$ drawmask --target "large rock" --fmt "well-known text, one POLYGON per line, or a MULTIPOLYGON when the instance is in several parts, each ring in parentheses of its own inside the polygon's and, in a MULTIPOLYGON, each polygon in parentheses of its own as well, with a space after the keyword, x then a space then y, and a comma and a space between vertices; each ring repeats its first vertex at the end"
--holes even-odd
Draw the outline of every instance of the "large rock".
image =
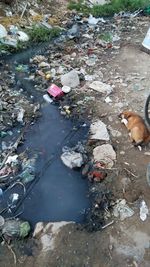
POLYGON ((103 94, 109 95, 112 91, 113 90, 111 86, 108 84, 104 83, 100 81, 93 81, 89 86, 90 88, 94 90, 103 94))
POLYGON ((57 222, 53 223, 49 222, 50 223, 45 224, 42 222, 37 223, 34 230, 33 237, 40 240, 42 247, 42 251, 45 252, 52 250, 55 248, 55 241, 58 234, 62 228, 64 226, 73 222, 60 221, 62 222, 57 222))
POLYGON ((73 88, 77 87, 80 83, 78 73, 74 70, 71 71, 61 76, 61 82, 63 86, 67 86, 73 88))
POLYGON ((113 148, 110 144, 103 144, 105 145, 96 146, 98 147, 94 148, 93 153, 94 161, 97 162, 103 162, 106 166, 106 168, 112 168, 114 164, 114 162, 116 159, 116 154, 113 148))
POLYGON ((109 136, 106 126, 101 120, 96 120, 98 121, 93 122, 90 127, 90 132, 91 134, 90 139, 101 140, 109 141, 107 140, 109 140, 109 136))

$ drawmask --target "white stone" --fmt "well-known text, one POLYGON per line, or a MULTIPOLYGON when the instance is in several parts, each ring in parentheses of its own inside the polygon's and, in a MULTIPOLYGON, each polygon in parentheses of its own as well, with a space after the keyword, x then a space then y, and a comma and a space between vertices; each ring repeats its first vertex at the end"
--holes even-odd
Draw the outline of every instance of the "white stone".
POLYGON ((21 123, 23 123, 23 120, 25 111, 22 107, 19 111, 18 115, 17 116, 17 121, 21 123))
POLYGON ((116 154, 113 148, 110 144, 104 144, 99 146, 98 145, 95 149, 94 147, 93 153, 94 161, 97 162, 102 162, 107 165, 105 166, 108 168, 112 168, 114 164, 114 162, 116 159, 116 154))
POLYGON ((106 104, 107 103, 111 103, 112 101, 110 97, 108 95, 105 99, 106 104))
POLYGON ((38 222, 35 227, 33 234, 34 239, 35 238, 38 238, 39 236, 43 231, 44 227, 44 223, 42 222, 38 222))
POLYGON ((98 121, 93 122, 90 127, 90 132, 91 134, 90 139, 101 140, 109 141, 108 140, 110 139, 109 136, 106 126, 101 120, 96 120, 98 121))
POLYGON ((107 84, 100 81, 93 81, 89 86, 90 88, 96 91, 104 94, 109 95, 112 91, 113 90, 111 86, 107 84))
POLYGON ((63 85, 62 90, 64 93, 69 93, 71 90, 72 89, 68 86, 64 86, 63 85))
POLYGON ((61 82, 63 86, 67 86, 73 88, 77 87, 80 83, 78 73, 74 70, 71 71, 61 76, 61 82))
POLYGON ((120 131, 116 130, 111 127, 109 127, 109 129, 113 137, 120 137, 122 135, 120 131))
POLYGON ((68 224, 72 223, 73 222, 60 221, 62 222, 58 222, 50 223, 52 222, 47 223, 44 227, 44 223, 42 222, 37 223, 35 227, 35 229, 33 235, 34 239, 35 238, 39 237, 38 238, 41 242, 42 247, 42 251, 45 252, 52 250, 55 248, 55 242, 56 238, 62 227, 68 224))

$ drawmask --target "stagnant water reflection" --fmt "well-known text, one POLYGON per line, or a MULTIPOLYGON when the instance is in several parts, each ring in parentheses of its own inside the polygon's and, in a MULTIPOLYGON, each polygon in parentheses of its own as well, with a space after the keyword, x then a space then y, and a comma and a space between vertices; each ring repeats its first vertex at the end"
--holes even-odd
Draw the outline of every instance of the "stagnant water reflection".
POLYGON ((26 149, 31 156, 36 153, 39 157, 37 163, 37 172, 43 170, 37 182, 32 188, 19 209, 24 211, 21 217, 29 221, 33 224, 39 221, 60 221, 62 220, 80 222, 84 222, 84 212, 90 205, 87 195, 88 191, 88 185, 86 180, 82 179, 81 174, 79 171, 69 169, 61 161, 60 157, 63 145, 72 146, 76 145, 78 141, 85 140, 87 139, 88 128, 77 124, 76 130, 73 130, 74 124, 69 120, 63 117, 56 106, 50 104, 43 108, 43 114, 35 124, 31 126, 25 137, 25 141, 22 150, 26 149))

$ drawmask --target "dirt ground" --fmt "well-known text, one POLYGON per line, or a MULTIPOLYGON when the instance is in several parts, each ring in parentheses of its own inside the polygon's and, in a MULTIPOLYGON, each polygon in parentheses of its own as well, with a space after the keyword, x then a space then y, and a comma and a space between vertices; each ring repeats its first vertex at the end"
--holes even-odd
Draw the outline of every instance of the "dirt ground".
MULTIPOLYGON (((150 161, 150 151, 148 146, 144 148, 141 152, 131 144, 127 131, 118 118, 120 111, 124 109, 130 109, 144 116, 144 102, 150 90, 150 56, 141 50, 141 44, 150 23, 150 18, 138 18, 138 29, 133 29, 129 32, 122 33, 121 47, 115 51, 111 52, 109 51, 99 55, 99 60, 96 68, 100 68, 103 73, 105 81, 115 85, 112 93, 110 96, 112 103, 106 103, 102 101, 101 97, 97 97, 95 101, 90 103, 90 108, 94 109, 94 117, 102 119, 109 129, 112 144, 117 154, 117 158, 116 163, 112 172, 114 178, 110 183, 111 188, 116 198, 125 198, 130 207, 134 209, 135 212, 133 216, 122 221, 116 218, 114 224, 104 230, 90 233, 85 230, 79 230, 75 224, 71 224, 64 226, 56 238, 55 247, 52 251, 42 252, 36 247, 32 253, 25 257, 18 255, 17 266, 21 266, 25 267, 29 266, 33 267, 37 266, 62 267, 150 267, 150 218, 149 215, 145 222, 142 222, 139 215, 139 208, 140 202, 143 198, 149 208, 150 206, 150 189, 147 183, 146 176, 146 171, 147 165, 150 161)), ((14 266, 12 253, 6 247, 2 247, 1 253, 2 263, 2 267, 14 266)), ((89 93, 93 96, 97 94, 93 92, 89 93)), ((80 91, 83 93, 84 88, 80 91)))

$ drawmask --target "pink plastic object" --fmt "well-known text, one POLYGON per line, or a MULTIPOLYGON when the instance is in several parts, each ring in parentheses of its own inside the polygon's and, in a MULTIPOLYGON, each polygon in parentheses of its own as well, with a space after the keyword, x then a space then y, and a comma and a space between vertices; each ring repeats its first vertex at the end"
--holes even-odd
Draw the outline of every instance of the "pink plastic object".
POLYGON ((60 88, 54 84, 53 84, 48 88, 47 92, 52 96, 55 98, 59 98, 63 96, 64 94, 62 90, 60 89, 62 88, 60 88))

